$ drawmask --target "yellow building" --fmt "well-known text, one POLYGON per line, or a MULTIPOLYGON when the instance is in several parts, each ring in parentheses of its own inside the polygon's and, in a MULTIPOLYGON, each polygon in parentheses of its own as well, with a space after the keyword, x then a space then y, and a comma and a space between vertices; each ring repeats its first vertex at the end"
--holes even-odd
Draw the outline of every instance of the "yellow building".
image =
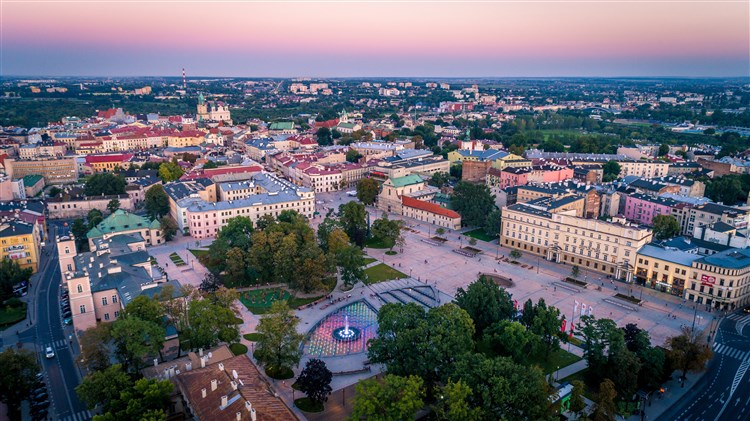
POLYGON ((678 296, 683 296, 688 280, 692 275, 692 263, 702 257, 697 254, 655 244, 648 244, 638 251, 635 273, 635 283, 678 296))
POLYGON ((493 149, 481 150, 477 150, 459 149, 448 153, 448 160, 452 163, 468 161, 492 161, 492 167, 501 170, 507 167, 522 167, 531 166, 532 162, 520 156, 503 151, 493 149))
POLYGON ((500 241, 503 246, 541 256, 547 260, 570 265, 631 281, 638 250, 651 241, 652 233, 650 229, 629 224, 621 218, 608 222, 595 219, 585 219, 573 215, 574 210, 552 213, 524 204, 519 203, 502 208, 502 228, 500 241))
POLYGON ((12 220, 0 223, 0 259, 8 258, 17 262, 21 268, 31 268, 35 274, 38 269, 40 250, 40 239, 41 235, 39 223, 32 224, 16 220, 12 220))

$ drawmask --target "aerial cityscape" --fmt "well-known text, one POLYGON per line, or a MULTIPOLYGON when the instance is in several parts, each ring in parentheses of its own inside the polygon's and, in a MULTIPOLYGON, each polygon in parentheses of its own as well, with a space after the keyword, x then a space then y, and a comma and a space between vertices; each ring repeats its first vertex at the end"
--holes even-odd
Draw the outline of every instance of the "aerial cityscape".
POLYGON ((62 1, 3 2, 0 14, 0 420, 297 421, 750 420, 750 3, 743 1, 494 2, 352 1, 234 2, 62 1))

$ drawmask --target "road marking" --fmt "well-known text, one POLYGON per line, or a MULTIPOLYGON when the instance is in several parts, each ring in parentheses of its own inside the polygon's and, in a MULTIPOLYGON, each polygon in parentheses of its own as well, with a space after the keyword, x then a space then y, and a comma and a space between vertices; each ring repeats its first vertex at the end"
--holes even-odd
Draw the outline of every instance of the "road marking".
POLYGON ((730 358, 739 359, 737 360, 746 361, 750 360, 750 351, 744 351, 716 342, 713 345, 714 353, 724 355, 730 358))

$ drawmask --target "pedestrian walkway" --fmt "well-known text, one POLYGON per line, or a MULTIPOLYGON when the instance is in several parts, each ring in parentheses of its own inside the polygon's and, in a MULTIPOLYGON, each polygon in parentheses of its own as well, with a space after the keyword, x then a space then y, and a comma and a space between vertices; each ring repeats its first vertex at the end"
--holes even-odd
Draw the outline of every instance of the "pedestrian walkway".
POLYGON ((60 418, 60 421, 84 421, 91 420, 93 417, 90 411, 80 411, 80 412, 60 418))
POLYGON ((713 349, 714 353, 725 355, 725 356, 743 361, 750 360, 750 351, 742 351, 738 349, 722 344, 715 342, 713 345, 713 349))
POLYGON ((49 347, 56 349, 64 349, 68 347, 68 343, 67 341, 63 339, 64 340, 57 340, 53 342, 44 344, 44 348, 49 347))
POLYGON ((555 372, 551 373, 552 378, 559 382, 559 381, 576 373, 585 370, 588 366, 588 361, 583 359, 574 363, 562 368, 555 372))

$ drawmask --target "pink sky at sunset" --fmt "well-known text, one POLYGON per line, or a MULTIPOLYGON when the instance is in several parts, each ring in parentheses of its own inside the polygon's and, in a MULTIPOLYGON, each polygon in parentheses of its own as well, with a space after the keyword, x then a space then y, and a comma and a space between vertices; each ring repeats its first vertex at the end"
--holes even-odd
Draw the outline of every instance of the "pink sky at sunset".
POLYGON ((609 2, 417 3, 413 2, 335 3, 157 2, 68 2, 12 3, 2 2, 2 74, 162 75, 175 73, 175 68, 187 67, 193 75, 274 76, 528 76, 621 75, 749 76, 750 54, 750 2, 609 2), (42 66, 45 57, 58 66, 42 66))

